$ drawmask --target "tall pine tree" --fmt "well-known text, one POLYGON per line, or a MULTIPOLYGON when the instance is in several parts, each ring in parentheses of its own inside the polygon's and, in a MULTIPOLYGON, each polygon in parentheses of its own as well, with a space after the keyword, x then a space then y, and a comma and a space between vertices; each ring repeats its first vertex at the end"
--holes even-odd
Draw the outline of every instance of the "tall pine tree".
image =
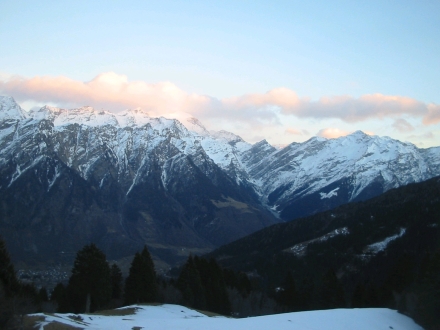
POLYGON ((231 311, 231 306, 226 288, 224 277, 224 272, 219 266, 214 259, 207 260, 203 258, 195 257, 190 256, 183 267, 177 282, 177 288, 181 291, 183 298, 183 304, 198 309, 204 309, 218 313, 228 315, 231 311))
POLYGON ((204 289, 202 283, 201 276, 198 270, 195 262, 193 257, 189 256, 188 260, 183 267, 176 284, 177 288, 181 291, 183 298, 183 303, 188 306, 199 309, 206 309, 206 297, 204 289))
POLYGON ((201 278, 201 282, 204 290, 206 303, 206 309, 218 313, 226 315, 230 314, 231 308, 227 292, 222 270, 212 257, 208 262, 207 259, 195 257, 194 261, 201 278))
POLYGON ((12 305, 13 296, 17 294, 19 290, 20 285, 17 279, 16 274, 4 241, 0 237, 0 329, 5 328, 8 323, 12 318, 14 311, 12 305))
POLYGON ((12 293, 19 291, 19 282, 17 279, 16 274, 4 241, 0 238, 0 284, 5 295, 8 296, 12 295, 12 293))
POLYGON ((73 308, 73 311, 77 313, 82 312, 88 312, 96 310, 102 307, 110 301, 112 292, 112 287, 110 275, 110 268, 106 260, 106 255, 93 244, 86 246, 78 252, 76 257, 67 289, 68 293, 68 297, 73 308))
POLYGON ((133 260, 129 271, 129 275, 126 280, 125 285, 125 304, 153 302, 157 301, 158 295, 158 288, 156 275, 153 262, 147 247, 145 246, 141 253, 136 253, 133 260))
POLYGON ((323 275, 322 280, 319 300, 320 308, 325 309, 341 308, 345 307, 345 301, 344 290, 333 269, 330 269, 323 275))
POLYGON ((292 271, 288 271, 285 278, 284 282, 283 287, 279 294, 279 302, 286 306, 287 306, 289 311, 295 311, 299 309, 299 300, 298 293, 296 287, 295 281, 291 272, 292 271))
POLYGON ((122 278, 123 280, 121 269, 116 265, 118 264, 113 264, 111 267, 111 272, 112 292, 112 299, 120 299, 122 295, 122 278))

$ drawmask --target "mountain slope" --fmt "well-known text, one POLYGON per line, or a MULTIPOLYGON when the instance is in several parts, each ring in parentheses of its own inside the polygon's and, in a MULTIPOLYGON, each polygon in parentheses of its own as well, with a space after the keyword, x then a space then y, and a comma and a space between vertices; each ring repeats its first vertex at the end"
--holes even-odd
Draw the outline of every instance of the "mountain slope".
POLYGON ((303 143, 293 143, 279 151, 265 141, 251 145, 232 133, 208 131, 196 118, 185 118, 180 122, 174 119, 154 118, 141 109, 126 110, 116 114, 87 107, 69 110, 46 106, 29 112, 22 110, 10 97, 0 97, 0 201, 2 209, 0 224, 1 233, 13 237, 28 235, 26 240, 17 239, 11 254, 38 261, 48 259, 38 251, 52 251, 51 260, 62 250, 71 255, 86 242, 95 241, 111 258, 128 255, 148 243, 154 257, 172 262, 192 252, 204 252, 273 224, 330 209, 348 202, 370 198, 390 189, 412 182, 419 182, 440 174, 440 148, 423 149, 385 137, 369 136, 361 132, 337 139, 313 138, 303 143), (58 251, 52 249, 48 239, 51 235, 67 239, 50 238, 60 243, 58 251), (72 217, 79 223, 76 227, 63 226, 72 217), (43 221, 46 225, 37 230, 35 226, 43 221), (64 228, 55 233, 52 228, 64 228))
POLYGON ((294 143, 281 150, 263 157, 259 162, 250 164, 249 169, 250 176, 257 181, 262 190, 263 195, 267 198, 267 204, 277 210, 282 218, 287 220, 329 209, 351 201, 364 200, 380 194, 390 189, 413 182, 419 182, 439 174, 437 164, 439 159, 440 149, 436 148, 421 150, 410 144, 401 142, 385 137, 369 136, 359 131, 348 136, 329 140, 322 138, 313 138, 303 143, 294 143))
POLYGON ((0 195, 1 207, 0 229, 11 248, 11 253, 18 259, 41 261, 49 259, 58 260, 60 251, 71 256, 86 243, 93 241, 103 248, 110 258, 118 258, 132 254, 147 243, 157 258, 169 262, 174 262, 192 252, 206 251, 278 221, 273 215, 260 206, 254 192, 239 185, 212 160, 201 146, 201 142, 215 144, 217 140, 211 137, 204 138, 188 130, 176 120, 149 117, 140 110, 132 110, 116 115, 87 107, 69 110, 48 107, 23 115, 15 107, 1 123, 0 144, 0 195))
POLYGON ((431 255, 440 252, 440 176, 424 182, 411 184, 391 190, 370 200, 343 205, 335 209, 287 223, 277 224, 259 231, 215 250, 208 255, 215 258, 224 266, 261 276, 269 288, 279 286, 288 270, 292 272, 298 282, 306 279, 321 283, 321 276, 329 269, 333 269, 341 280, 349 297, 352 293, 356 284, 362 284, 379 289, 382 293, 382 301, 373 306, 386 306, 393 301, 393 291, 400 294, 405 290, 410 290, 426 270, 424 265, 431 255), (391 280, 396 272, 400 280, 391 280), (403 271, 402 262, 405 266, 403 271))

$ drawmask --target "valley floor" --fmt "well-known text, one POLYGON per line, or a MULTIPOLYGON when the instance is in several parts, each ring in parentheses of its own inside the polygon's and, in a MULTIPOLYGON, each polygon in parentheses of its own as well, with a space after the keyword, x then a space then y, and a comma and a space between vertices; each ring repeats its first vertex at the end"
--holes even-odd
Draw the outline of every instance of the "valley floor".
POLYGON ((301 330, 305 329, 312 330, 365 330, 380 329, 387 330, 391 329, 398 330, 423 330, 413 320, 393 310, 382 308, 352 309, 342 309, 289 313, 239 319, 217 316, 211 317, 194 310, 182 306, 165 304, 157 306, 135 305, 115 310, 92 314, 33 314, 28 317, 36 322, 37 329, 104 329, 109 330, 132 329, 179 330, 204 329, 217 330, 254 329, 301 330), (58 327, 53 323, 58 323, 58 327))

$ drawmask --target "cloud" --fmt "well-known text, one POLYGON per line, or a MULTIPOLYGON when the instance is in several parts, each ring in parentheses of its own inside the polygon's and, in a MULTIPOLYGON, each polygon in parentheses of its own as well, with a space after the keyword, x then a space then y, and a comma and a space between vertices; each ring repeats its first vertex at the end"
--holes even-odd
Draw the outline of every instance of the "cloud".
MULTIPOLYGON (((101 74, 87 82, 76 81, 66 77, 39 77, 27 78, 3 75, 0 78, 0 91, 14 97, 19 101, 53 102, 68 107, 87 105, 112 111, 120 111, 124 109, 140 107, 158 116, 179 112, 185 112, 204 120, 238 122, 247 127, 251 126, 255 128, 270 125, 281 126, 279 115, 318 119, 338 119, 351 124, 371 119, 396 118, 405 115, 421 118, 426 126, 440 122, 440 105, 424 103, 408 97, 377 94, 370 94, 355 98, 348 96, 327 96, 315 101, 299 96, 293 91, 286 88, 276 88, 264 93, 248 94, 231 98, 219 99, 210 96, 186 93, 171 82, 148 83, 143 81, 129 81, 127 76, 109 72, 101 74)), ((395 123, 396 129, 410 129, 410 127, 397 119, 395 123)))
POLYGON ((395 121, 392 126, 398 130, 399 132, 404 133, 414 131, 415 128, 407 121, 404 119, 400 118, 396 120, 395 121))
POLYGON ((433 132, 426 132, 426 133, 418 135, 411 135, 407 137, 414 140, 416 139, 420 139, 424 140, 429 139, 434 139, 436 137, 433 132))
POLYGON ((433 104, 426 104, 408 97, 398 96, 392 96, 380 94, 370 94, 355 98, 348 96, 339 96, 323 97, 316 101, 312 101, 307 98, 301 98, 294 92, 285 88, 278 88, 270 91, 264 94, 250 94, 225 100, 222 101, 227 105, 239 109, 277 109, 282 113, 286 115, 292 115, 301 118, 332 119, 337 118, 349 123, 353 123, 375 118, 396 117, 406 114, 418 117, 424 117, 424 124, 432 124, 440 121, 440 106, 433 104))
POLYGON ((309 132, 307 130, 301 129, 290 128, 290 127, 285 130, 285 133, 292 135, 300 135, 298 136, 305 135, 309 135, 309 132))
POLYGON ((427 125, 439 123, 440 121, 440 105, 432 104, 428 104, 427 109, 428 107, 428 114, 424 117, 423 122, 423 123, 427 125))
MULTIPOLYGON (((166 116, 172 114, 184 112, 202 119, 234 121, 246 126, 261 127, 269 125, 281 125, 274 111, 266 108, 243 108, 246 100, 234 102, 230 100, 220 100, 205 95, 189 94, 179 88, 171 82, 148 83, 143 81, 129 81, 127 76, 109 72, 100 74, 88 82, 77 81, 66 77, 41 77, 25 78, 18 76, 12 76, 6 79, 0 79, 0 91, 12 96, 19 102, 34 101, 40 103, 55 103, 62 107, 76 107, 87 105, 115 112, 121 111, 128 108, 142 108, 154 116, 166 116)), ((263 104, 264 100, 259 103, 263 104)))
POLYGON ((155 84, 150 84, 140 81, 129 82, 126 76, 110 72, 99 75, 89 82, 82 82, 63 77, 36 77, 28 79, 22 77, 14 76, 5 81, 0 81, 0 90, 4 91, 22 101, 33 100, 39 102, 55 102, 69 106, 91 105, 95 107, 101 107, 111 111, 118 111, 128 108, 140 107, 158 114, 174 111, 184 111, 189 108, 196 111, 206 103, 210 103, 208 97, 186 93, 170 82, 163 82, 155 84))
POLYGON ((338 138, 339 137, 348 135, 353 132, 337 129, 339 128, 324 128, 326 129, 322 129, 315 135, 322 137, 330 139, 338 138))

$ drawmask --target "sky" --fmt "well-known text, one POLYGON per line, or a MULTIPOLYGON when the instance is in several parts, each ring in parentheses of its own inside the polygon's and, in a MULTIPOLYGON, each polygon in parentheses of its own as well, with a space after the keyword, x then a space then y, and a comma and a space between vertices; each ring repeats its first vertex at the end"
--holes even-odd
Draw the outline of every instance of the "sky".
POLYGON ((275 145, 286 145, 292 142, 301 142, 317 135, 332 139, 359 130, 368 133, 411 142, 422 148, 440 145, 440 0, 301 1, 238 1, 145 1, 81 1, 39 1, 1 0, 0 8, 0 95, 12 96, 26 110, 48 104, 65 108, 72 108, 87 105, 113 112, 140 107, 154 116, 172 117, 184 112, 198 118, 209 129, 231 131, 252 143, 265 139, 275 145))

